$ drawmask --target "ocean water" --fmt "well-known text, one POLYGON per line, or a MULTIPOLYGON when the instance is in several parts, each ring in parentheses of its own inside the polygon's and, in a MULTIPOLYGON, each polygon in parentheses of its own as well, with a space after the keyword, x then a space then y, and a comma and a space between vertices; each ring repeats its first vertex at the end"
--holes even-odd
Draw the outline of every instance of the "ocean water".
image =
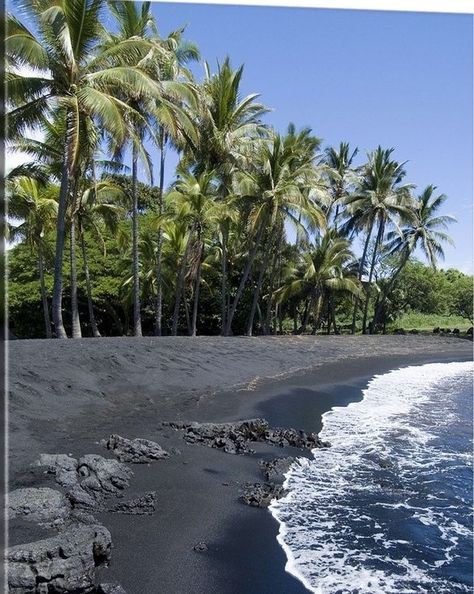
POLYGON ((289 495, 271 504, 270 511, 280 524, 278 539, 287 556, 286 570, 296 576, 309 591, 319 594, 451 594, 473 592, 472 433, 473 401, 472 362, 456 362, 408 367, 374 377, 363 392, 363 399, 346 407, 336 407, 324 414, 321 438, 332 443, 331 448, 313 450, 313 459, 301 459, 291 467, 285 482, 289 495))

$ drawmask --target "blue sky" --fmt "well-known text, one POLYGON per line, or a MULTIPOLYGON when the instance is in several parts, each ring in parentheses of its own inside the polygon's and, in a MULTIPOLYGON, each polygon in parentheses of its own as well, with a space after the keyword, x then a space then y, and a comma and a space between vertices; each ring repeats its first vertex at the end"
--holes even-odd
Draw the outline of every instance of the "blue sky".
MULTIPOLYGON (((395 157, 401 161, 407 160, 408 180, 421 188, 430 183, 437 185, 440 192, 447 194, 446 212, 455 215, 459 222, 450 228, 457 249, 447 247, 444 267, 455 267, 472 274, 473 200, 473 50, 473 15, 467 15, 341 10, 179 4, 156 2, 152 7, 161 33, 165 34, 181 25, 188 24, 186 37, 197 43, 204 58, 213 66, 229 54, 234 65, 245 64, 243 93, 259 92, 264 103, 274 109, 265 120, 282 132, 291 120, 298 126, 310 126, 326 145, 337 144, 343 139, 360 148, 360 161, 367 151, 379 145, 395 148, 395 157)), ((201 78, 202 66, 194 70, 201 78)))

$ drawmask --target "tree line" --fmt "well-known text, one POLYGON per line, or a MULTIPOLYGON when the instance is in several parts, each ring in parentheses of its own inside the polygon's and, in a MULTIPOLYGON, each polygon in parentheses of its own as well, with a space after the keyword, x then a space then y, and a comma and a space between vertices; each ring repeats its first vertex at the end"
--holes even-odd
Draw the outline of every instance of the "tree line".
MULTIPOLYGON (((25 279, 23 298, 27 303, 33 265, 44 336, 62 338, 126 333, 159 335, 317 333, 324 325, 327 332, 375 332, 383 330, 393 314, 400 279, 415 254, 421 253, 434 269, 446 243, 453 243, 446 229, 454 218, 439 212, 447 198, 432 185, 420 190, 406 180, 406 164, 394 159, 394 149, 379 146, 367 154, 364 164, 355 165, 358 150, 345 142, 326 148, 312 130, 291 125, 281 134, 264 122, 268 109, 257 94, 242 95, 243 66, 234 69, 228 57, 213 71, 206 62, 203 80, 195 79, 190 66, 201 59, 197 46, 185 39, 183 28, 161 37, 149 4, 115 0, 25 0, 19 14, 7 16, 6 56, 9 109, 7 116, 7 149, 28 154, 30 160, 10 171, 7 178, 9 201, 9 240, 20 242, 12 251, 10 273, 14 285, 25 279), (165 188, 166 161, 171 149, 180 156, 172 183, 165 188), (139 167, 146 173, 146 181, 139 180, 139 167)), ((15 307, 22 302, 21 290, 15 292, 15 307)))

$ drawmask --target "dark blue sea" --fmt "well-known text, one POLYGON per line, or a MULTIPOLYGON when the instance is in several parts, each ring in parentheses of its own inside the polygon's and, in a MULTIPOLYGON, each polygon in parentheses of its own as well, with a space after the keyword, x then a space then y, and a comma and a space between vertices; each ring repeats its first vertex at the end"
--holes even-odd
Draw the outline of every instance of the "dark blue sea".
POLYGON ((322 594, 450 594, 473 592, 473 499, 472 438, 473 400, 472 363, 456 362, 408 367, 374 377, 363 392, 363 399, 346 407, 335 407, 324 415, 321 438, 333 444, 330 448, 313 450, 313 459, 300 459, 289 471, 285 484, 289 492, 286 497, 272 504, 270 510, 280 523, 279 541, 288 556, 286 570, 296 576, 311 592, 322 594))

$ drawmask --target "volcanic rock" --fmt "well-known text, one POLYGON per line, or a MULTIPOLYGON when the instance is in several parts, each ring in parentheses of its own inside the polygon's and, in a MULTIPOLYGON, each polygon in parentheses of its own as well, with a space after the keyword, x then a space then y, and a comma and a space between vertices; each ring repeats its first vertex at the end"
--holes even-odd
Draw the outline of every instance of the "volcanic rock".
POLYGON ((93 592, 95 588, 94 584, 96 568, 109 564, 111 549, 111 537, 109 531, 101 525, 87 526, 79 525, 70 528, 53 537, 12 547, 6 551, 6 558, 8 562, 8 581, 10 593, 19 594, 73 593, 78 594, 93 592))
POLYGON ((103 446, 109 450, 122 462, 139 463, 147 463, 169 457, 169 455, 157 442, 139 438, 131 440, 117 435, 110 435, 108 439, 100 442, 103 446))

